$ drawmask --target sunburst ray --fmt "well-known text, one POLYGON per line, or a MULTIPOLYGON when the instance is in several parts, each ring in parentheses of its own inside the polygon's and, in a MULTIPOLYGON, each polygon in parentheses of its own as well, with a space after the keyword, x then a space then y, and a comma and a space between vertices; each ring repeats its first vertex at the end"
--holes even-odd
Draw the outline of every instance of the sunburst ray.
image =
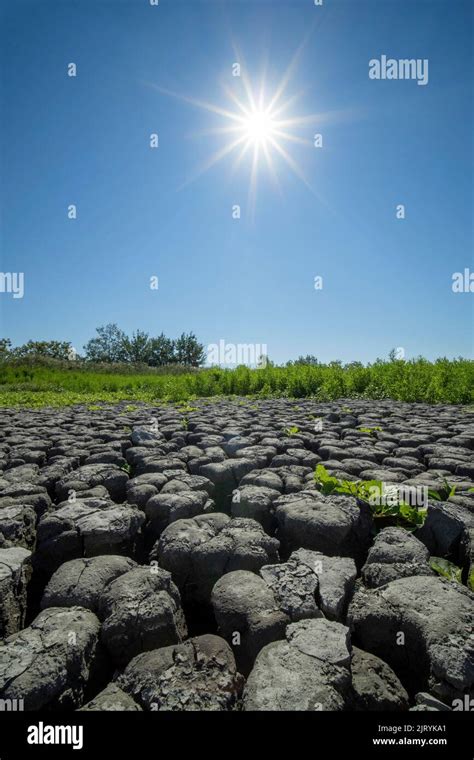
POLYGON ((262 163, 277 189, 281 190, 275 159, 287 166, 310 191, 319 197, 293 155, 284 146, 285 142, 312 150, 314 137, 312 129, 347 114, 349 112, 328 112, 297 115, 291 112, 297 100, 301 99, 302 91, 292 94, 287 91, 304 47, 309 37, 310 31, 293 56, 281 79, 272 91, 267 92, 267 65, 266 61, 261 78, 252 86, 242 54, 237 45, 233 42, 236 59, 240 65, 240 77, 235 76, 232 88, 226 82, 220 83, 231 106, 222 106, 199 98, 182 95, 153 84, 147 83, 161 93, 178 99, 223 119, 223 123, 193 133, 193 135, 212 135, 228 137, 228 141, 210 156, 208 161, 180 187, 185 187, 196 180, 205 172, 231 154, 236 153, 232 166, 232 173, 241 166, 245 157, 251 152, 248 195, 251 211, 255 206, 259 171, 262 163))

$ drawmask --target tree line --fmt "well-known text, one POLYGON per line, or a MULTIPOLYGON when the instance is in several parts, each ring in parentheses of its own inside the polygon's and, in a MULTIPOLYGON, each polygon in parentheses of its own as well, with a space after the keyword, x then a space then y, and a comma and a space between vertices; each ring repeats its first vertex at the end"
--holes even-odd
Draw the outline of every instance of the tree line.
MULTIPOLYGON (((136 330, 130 337, 114 323, 96 328, 96 336, 89 340, 84 347, 84 354, 80 355, 68 341, 29 341, 21 346, 13 347, 10 338, 0 338, 0 361, 42 358, 64 361, 76 360, 97 364, 140 364, 152 367, 163 367, 175 365, 177 367, 201 367, 206 359, 205 345, 199 342, 193 332, 183 333, 176 339, 167 338, 163 333, 154 338, 144 331, 136 330)), ((315 355, 307 354, 294 360, 290 360, 280 366, 292 367, 303 366, 324 366, 315 355)), ((365 366, 359 361, 354 361, 344 364, 339 360, 332 360, 327 366, 337 368, 361 368, 365 366)), ((400 355, 400 349, 392 349, 389 354, 389 361, 393 363, 405 361, 400 355)), ((276 366, 268 357, 265 366, 276 366)), ((387 360, 377 358, 374 364, 383 363, 387 360)))
POLYGON ((138 329, 129 336, 114 323, 96 328, 96 336, 89 340, 84 347, 84 354, 80 355, 68 341, 29 341, 21 346, 13 347, 10 338, 0 338, 0 361, 41 357, 65 361, 81 360, 96 363, 118 363, 143 364, 153 367, 172 365, 180 365, 198 367, 204 363, 206 356, 204 345, 199 342, 193 332, 183 333, 176 339, 170 339, 162 333, 155 338, 138 329))

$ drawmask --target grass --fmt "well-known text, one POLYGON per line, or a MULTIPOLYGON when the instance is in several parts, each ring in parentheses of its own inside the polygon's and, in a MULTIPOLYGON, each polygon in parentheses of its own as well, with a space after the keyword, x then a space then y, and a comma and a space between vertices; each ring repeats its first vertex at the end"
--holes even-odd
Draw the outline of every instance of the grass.
POLYGON ((159 374, 155 372, 106 371, 86 368, 3 363, 0 367, 0 406, 21 406, 34 407, 79 404, 96 405, 100 402, 141 401, 156 403, 160 401, 186 402, 193 399, 218 396, 314 398, 323 402, 343 398, 393 399, 397 401, 457 404, 474 404, 474 364, 472 360, 459 359, 455 360, 439 359, 434 362, 419 358, 408 361, 378 361, 371 365, 354 364, 302 365, 283 367, 270 366, 260 369, 252 369, 242 366, 232 370, 212 368, 173 374, 159 374))

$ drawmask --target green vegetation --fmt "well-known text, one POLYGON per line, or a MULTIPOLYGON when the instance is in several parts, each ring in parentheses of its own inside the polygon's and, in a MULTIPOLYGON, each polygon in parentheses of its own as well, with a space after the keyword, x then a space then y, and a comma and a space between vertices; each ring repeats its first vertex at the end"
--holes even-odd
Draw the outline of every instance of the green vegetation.
MULTIPOLYGON (((143 331, 137 329, 130 338, 114 323, 96 328, 97 335, 84 346, 84 359, 88 362, 139 364, 155 367, 177 364, 192 367, 200 366, 205 360, 204 345, 199 343, 194 333, 182 333, 180 337, 174 340, 167 338, 164 334, 154 337, 143 331)), ((80 360, 79 354, 68 341, 35 341, 29 340, 26 344, 13 348, 10 339, 3 337, 0 341, 0 361, 16 361, 39 357, 67 361, 80 360)))
POLYGON ((445 559, 433 556, 431 556, 429 562, 431 568, 441 576, 451 581, 462 583, 462 570, 461 568, 445 559))
POLYGON ((179 411, 185 414, 187 414, 193 412, 198 411, 198 407, 193 407, 186 403, 182 404, 182 403, 177 405, 179 409, 179 411))
POLYGON ((394 525, 412 531, 424 524, 427 510, 413 507, 401 500, 383 499, 383 482, 378 480, 362 481, 353 481, 341 480, 334 476, 331 476, 323 465, 318 464, 314 476, 317 487, 324 495, 335 494, 340 494, 352 496, 370 506, 373 517, 376 522, 375 527, 376 531, 389 525, 394 525))
POLYGON ((40 361, 4 361, 0 363, 0 405, 55 406, 78 403, 91 404, 124 400, 156 403, 160 400, 175 402, 204 397, 229 396, 312 398, 321 401, 355 398, 391 399, 410 402, 467 404, 474 402, 474 361, 461 359, 454 360, 440 359, 432 363, 420 358, 408 361, 379 361, 367 366, 356 363, 344 365, 337 363, 311 365, 273 366, 257 369, 240 366, 233 370, 217 368, 196 369, 177 366, 151 368, 129 364, 92 364, 74 361, 64 362, 51 359, 40 361))
MULTIPOLYGON (((433 499, 437 501, 448 501, 451 497, 455 495, 457 487, 458 486, 449 484, 445 478, 443 484, 438 490, 430 489, 428 491, 428 496, 433 499)), ((468 490, 474 490, 473 488, 468 490)))
POLYGON ((359 431, 363 433, 367 433, 372 436, 376 438, 376 433, 382 431, 382 427, 362 427, 362 426, 358 428, 359 431))
POLYGON ((172 364, 179 364, 193 366, 198 366, 202 364, 205 358, 204 345, 200 344, 193 333, 183 334, 176 340, 169 339, 163 333, 156 337, 152 337, 147 333, 137 329, 130 338, 114 323, 96 328, 97 337, 93 338, 84 346, 86 359, 90 361, 103 362, 116 362, 141 363, 151 366, 162 366, 172 364))
POLYGON ((294 426, 283 429, 286 436, 291 437, 295 435, 299 432, 299 428, 297 426, 294 426))

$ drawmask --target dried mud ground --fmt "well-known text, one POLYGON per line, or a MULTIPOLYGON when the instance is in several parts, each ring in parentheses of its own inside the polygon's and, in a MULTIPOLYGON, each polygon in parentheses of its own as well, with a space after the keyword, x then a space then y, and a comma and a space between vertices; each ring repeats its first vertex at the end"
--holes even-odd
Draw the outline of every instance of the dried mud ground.
POLYGON ((432 406, 384 401, 341 401, 328 403, 273 399, 265 400, 202 400, 188 404, 154 407, 144 404, 2 411, 0 431, 0 705, 21 705, 27 710, 438 710, 461 709, 473 695, 474 667, 473 608, 474 484, 474 411, 458 406, 432 406), (317 489, 313 472, 319 462, 343 480, 379 480, 424 494, 434 488, 446 499, 445 480, 457 488, 447 501, 429 497, 424 525, 412 531, 375 517, 370 507, 348 495, 324 495, 317 489), (433 557, 447 560, 461 568, 457 580, 449 580, 433 570, 433 557))

